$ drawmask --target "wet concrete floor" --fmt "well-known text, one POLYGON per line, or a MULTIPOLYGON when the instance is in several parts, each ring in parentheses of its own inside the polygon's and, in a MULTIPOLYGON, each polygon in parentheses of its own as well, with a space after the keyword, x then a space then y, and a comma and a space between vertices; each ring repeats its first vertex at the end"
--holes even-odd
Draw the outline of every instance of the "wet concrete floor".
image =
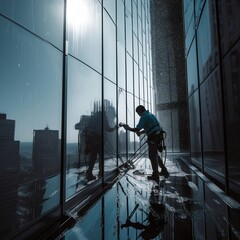
POLYGON ((240 204, 237 202, 225 196, 223 192, 206 178, 198 173, 197 169, 187 166, 180 157, 168 157, 166 163, 170 175, 167 179, 161 178, 160 184, 147 180, 147 176, 151 174, 151 170, 150 161, 146 158, 142 158, 136 162, 134 168, 120 174, 118 181, 113 185, 111 189, 107 192, 89 209, 85 215, 77 219, 77 223, 62 236, 61 240, 108 240, 163 239, 172 240, 189 239, 208 240, 223 239, 240 239, 240 204))

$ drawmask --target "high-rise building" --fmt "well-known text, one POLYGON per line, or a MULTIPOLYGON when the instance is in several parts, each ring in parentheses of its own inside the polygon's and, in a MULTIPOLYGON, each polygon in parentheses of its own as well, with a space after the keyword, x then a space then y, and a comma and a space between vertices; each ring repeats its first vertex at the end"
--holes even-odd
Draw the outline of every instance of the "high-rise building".
POLYGON ((47 127, 43 130, 34 130, 33 147, 33 168, 35 172, 39 175, 46 176, 57 173, 60 171, 60 166, 59 145, 58 147, 59 141, 59 135, 57 130, 51 130, 47 127))
POLYGON ((4 114, 0 113, 0 162, 1 166, 0 171, 12 170, 14 171, 19 170, 20 165, 19 146, 19 141, 15 141, 14 138, 15 124, 15 120, 10 120, 6 118, 6 114, 4 114))

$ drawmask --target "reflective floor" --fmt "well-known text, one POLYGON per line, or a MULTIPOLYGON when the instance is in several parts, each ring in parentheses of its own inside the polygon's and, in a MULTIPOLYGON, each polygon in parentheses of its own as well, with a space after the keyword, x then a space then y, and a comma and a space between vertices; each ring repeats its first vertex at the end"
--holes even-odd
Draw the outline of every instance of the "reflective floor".
POLYGON ((129 169, 129 171, 121 173, 117 181, 108 192, 91 207, 84 216, 72 216, 77 219, 77 223, 72 228, 65 232, 61 239, 72 240, 98 240, 157 239, 207 239, 211 240, 218 239, 240 239, 240 204, 225 196, 223 192, 200 173, 192 166, 187 166, 182 158, 170 156, 166 160, 166 165, 170 173, 168 180, 161 177, 160 184, 147 180, 147 176, 151 173, 151 169, 150 162, 147 158, 143 158, 136 162, 134 168, 129 169))

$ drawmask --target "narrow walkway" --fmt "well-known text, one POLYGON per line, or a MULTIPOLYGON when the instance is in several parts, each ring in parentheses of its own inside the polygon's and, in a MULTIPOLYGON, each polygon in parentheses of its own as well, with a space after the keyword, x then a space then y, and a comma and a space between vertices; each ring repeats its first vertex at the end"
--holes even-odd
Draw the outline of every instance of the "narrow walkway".
POLYGON ((159 239, 173 240, 182 239, 186 240, 194 239, 203 240, 207 239, 211 240, 220 239, 240 239, 240 204, 225 196, 223 192, 197 171, 194 167, 186 165, 182 158, 173 156, 166 160, 166 165, 170 173, 169 178, 165 180, 161 178, 160 185, 152 181, 147 181, 147 175, 151 173, 150 161, 146 158, 142 158, 135 163, 135 167, 127 172, 121 173, 118 180, 112 187, 84 216, 78 217, 77 222, 72 228, 65 232, 61 239, 68 240, 110 240, 159 239))

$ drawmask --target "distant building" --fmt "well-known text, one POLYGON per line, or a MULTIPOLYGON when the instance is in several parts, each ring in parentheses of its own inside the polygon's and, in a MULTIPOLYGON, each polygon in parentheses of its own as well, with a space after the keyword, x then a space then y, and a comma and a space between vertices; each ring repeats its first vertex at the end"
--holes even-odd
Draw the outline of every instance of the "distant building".
POLYGON ((0 157, 1 171, 12 170, 14 171, 19 170, 20 167, 19 142, 14 140, 15 122, 15 120, 10 120, 6 118, 6 114, 4 114, 0 113, 0 157))
POLYGON ((46 177, 59 172, 60 170, 60 165, 59 144, 59 134, 58 130, 51 130, 47 127, 43 130, 34 130, 33 135, 33 168, 36 174, 41 176, 42 175, 46 177))
POLYGON ((20 167, 19 146, 19 141, 14 141, 15 121, 13 120, 8 120, 6 114, 0 113, 0 165, 1 163, 0 172, 0 202, 1 200, 0 209, 0 230, 1 234, 3 234, 12 231, 16 228, 16 207, 17 199, 18 181, 16 173, 18 172, 20 167))

